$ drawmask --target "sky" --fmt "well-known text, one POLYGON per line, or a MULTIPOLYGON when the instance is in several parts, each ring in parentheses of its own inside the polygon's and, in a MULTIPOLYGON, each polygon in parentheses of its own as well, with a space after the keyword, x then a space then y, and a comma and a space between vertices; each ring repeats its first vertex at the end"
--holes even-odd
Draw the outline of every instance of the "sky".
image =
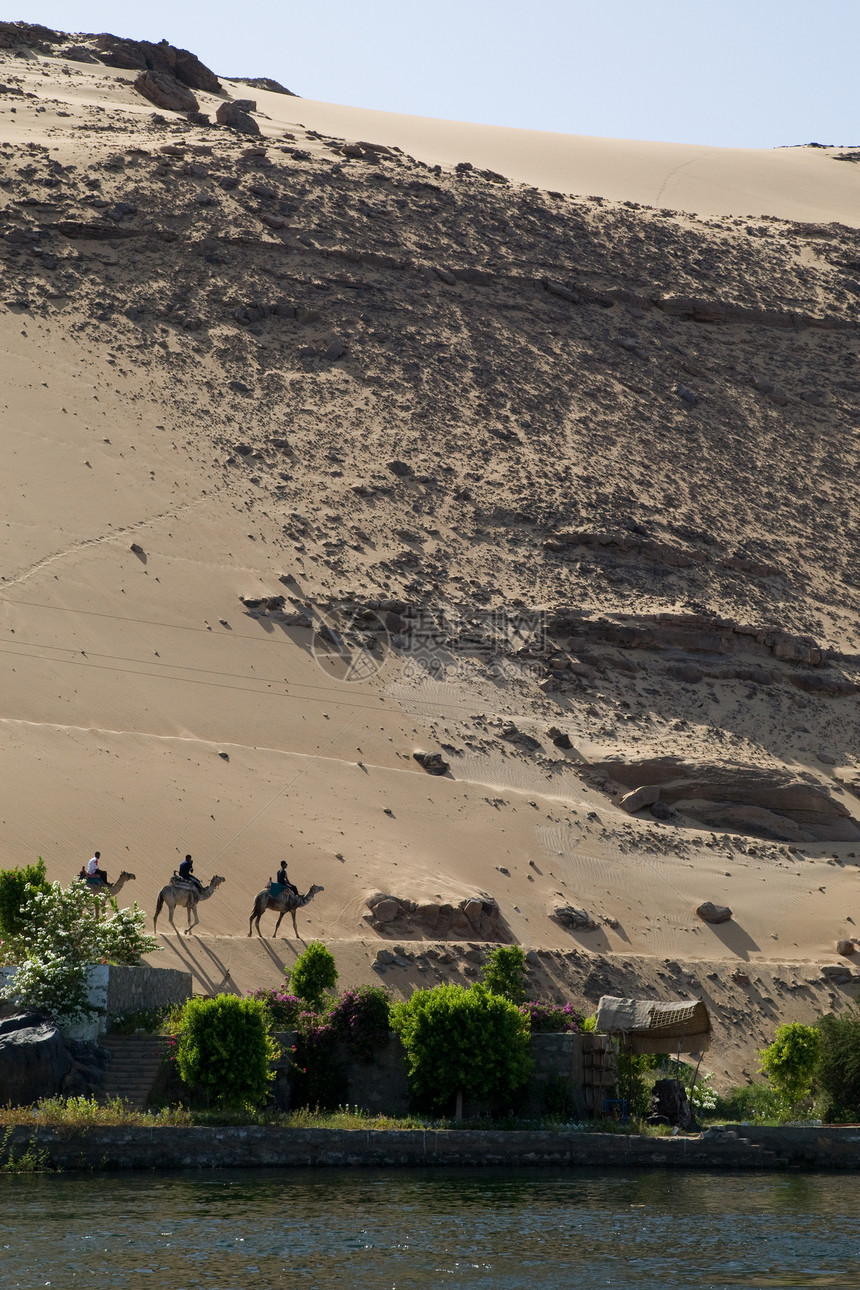
POLYGON ((859 0, 680 0, 457 0, 331 0, 315 5, 305 0, 144 0, 29 0, 12 16, 67 31, 108 32, 188 47, 221 76, 271 76, 305 98, 402 113, 566 133, 737 147, 766 147, 813 142, 844 145, 860 143, 860 91, 856 65, 860 43, 859 0))

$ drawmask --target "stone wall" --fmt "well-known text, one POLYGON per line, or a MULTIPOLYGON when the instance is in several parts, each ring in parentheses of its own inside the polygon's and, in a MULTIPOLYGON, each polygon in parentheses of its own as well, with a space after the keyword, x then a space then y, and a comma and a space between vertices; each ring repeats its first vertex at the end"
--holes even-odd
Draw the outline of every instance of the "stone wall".
MULTIPOLYGON (((546 1113, 548 1087, 566 1088, 572 1100, 572 1110, 583 1115, 587 1109, 587 1092, 584 1088, 584 1050, 590 1046, 595 1036, 559 1033, 532 1035, 531 1050, 534 1067, 526 1102, 522 1110, 523 1115, 536 1118, 546 1113)), ((386 1046, 376 1054, 372 1063, 365 1065, 352 1060, 344 1046, 337 1052, 336 1059, 345 1065, 347 1077, 346 1103, 368 1112, 396 1116, 406 1114, 410 1108, 409 1090, 404 1050, 397 1036, 392 1032, 386 1046)), ((289 1073, 292 1047, 296 1041, 295 1031, 275 1032, 274 1037, 283 1055, 277 1065, 276 1098, 283 1110, 290 1107, 289 1073)), ((468 1105, 464 1108, 467 1119, 479 1114, 486 1108, 468 1105)))
POLYGON ((106 1029, 110 1029, 110 1019, 119 1014, 144 1009, 150 1009, 182 1003, 192 995, 192 973, 172 968, 157 968, 145 965, 135 966, 110 966, 109 971, 106 1002, 107 1024, 106 1029))
POLYGON ((701 1135, 668 1137, 589 1133, 580 1131, 366 1130, 284 1129, 269 1127, 92 1127, 71 1133, 68 1128, 16 1126, 0 1147, 0 1159, 20 1156, 29 1146, 45 1153, 46 1165, 61 1169, 111 1170, 201 1168, 362 1166, 391 1167, 501 1166, 506 1167, 547 1166, 553 1167, 760 1170, 857 1170, 860 1166, 860 1127, 805 1130, 779 1130, 713 1129, 701 1135))

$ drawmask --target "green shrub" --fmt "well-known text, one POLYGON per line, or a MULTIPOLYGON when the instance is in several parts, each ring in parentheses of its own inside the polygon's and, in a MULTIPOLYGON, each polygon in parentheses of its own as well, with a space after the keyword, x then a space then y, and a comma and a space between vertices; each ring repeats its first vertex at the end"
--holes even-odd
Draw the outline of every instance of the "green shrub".
POLYGON ((197 998, 189 1000, 184 1007, 176 1047, 176 1062, 181 1078, 190 1089, 218 1107, 254 1106, 263 1102, 274 1074, 270 1066, 278 1051, 267 1033, 265 1009, 259 1000, 224 994, 211 999, 197 998))
POLYGON ((521 947, 515 945, 503 946, 498 947, 490 953, 482 974, 482 982, 486 989, 492 993, 503 997, 519 1005, 525 998, 526 964, 525 955, 521 947))
POLYGON ((409 1000, 396 1004, 392 1010, 392 1026, 399 1034, 405 1050, 411 1091, 417 1104, 433 1110, 446 1110, 459 1092, 463 1097, 504 1107, 525 1083, 531 1068, 528 1021, 514 1004, 479 984, 470 989, 455 985, 440 985, 432 989, 415 991, 409 1000))
POLYGON ((735 1088, 725 1095, 716 1095, 713 1117, 730 1122, 763 1121, 767 1120, 784 1121, 788 1116, 788 1108, 778 1093, 772 1088, 760 1083, 752 1083, 735 1088))
POLYGON ((775 1091, 787 1103, 792 1106, 811 1096, 813 1079, 820 1057, 820 1034, 816 1027, 795 1022, 778 1026, 774 1041, 760 1053, 762 1067, 775 1091))
POLYGON ((824 1099, 824 1119, 831 1123, 860 1121, 860 1009, 856 1003, 849 1006, 838 1016, 831 1014, 823 1016, 819 1019, 820 1055, 818 1070, 818 1084, 824 1099))
POLYGON ((289 975, 289 986, 291 991, 313 1008, 318 1010, 322 1007, 326 991, 333 988, 337 982, 338 976, 334 958, 330 951, 319 941, 311 941, 307 948, 297 959, 289 975))
POLYGON ((24 929, 24 910, 30 896, 37 891, 47 891, 50 885, 47 881, 44 861, 39 857, 37 863, 20 868, 0 871, 0 937, 18 937, 24 929))

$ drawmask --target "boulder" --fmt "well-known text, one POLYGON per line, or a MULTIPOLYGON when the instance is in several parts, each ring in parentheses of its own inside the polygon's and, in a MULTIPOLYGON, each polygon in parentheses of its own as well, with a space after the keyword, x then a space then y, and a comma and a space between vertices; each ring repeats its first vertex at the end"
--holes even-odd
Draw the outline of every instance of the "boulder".
POLYGON ((62 1090, 64 1080, 72 1065, 68 1049, 58 1029, 41 1014, 31 1012, 11 1016, 0 1021, 0 1105, 29 1105, 41 1099, 58 1095, 62 1090))
POLYGON ((733 913, 731 909, 727 906, 717 905, 709 901, 701 903, 696 911, 697 915, 704 921, 710 924, 720 924, 731 920, 733 913))
POLYGON ((623 809, 632 813, 644 808, 652 806, 660 799, 660 786, 652 785, 644 785, 637 788, 621 797, 619 804, 623 809))
POLYGON ((133 41, 105 33, 95 37, 94 41, 100 60, 107 65, 118 68, 148 70, 168 74, 189 88, 215 94, 221 93, 222 87, 216 75, 188 50, 175 47, 164 40, 156 44, 148 41, 133 41))
POLYGON ((260 135, 260 129, 256 121, 245 111, 234 102, 228 101, 220 104, 216 112, 216 123, 246 134, 255 135, 260 135))
POLYGON ((199 110, 199 104, 193 92, 174 77, 165 73, 146 70, 140 73, 134 82, 134 88, 145 98, 159 108, 176 112, 195 113, 199 110))
POLYGON ((836 945, 836 952, 840 955, 847 957, 853 956, 856 950, 855 941, 848 939, 839 939, 836 945))
POLYGON ((596 930, 597 924, 585 910, 569 906, 557 906, 553 912, 553 916, 562 926, 575 931, 585 931, 596 930))

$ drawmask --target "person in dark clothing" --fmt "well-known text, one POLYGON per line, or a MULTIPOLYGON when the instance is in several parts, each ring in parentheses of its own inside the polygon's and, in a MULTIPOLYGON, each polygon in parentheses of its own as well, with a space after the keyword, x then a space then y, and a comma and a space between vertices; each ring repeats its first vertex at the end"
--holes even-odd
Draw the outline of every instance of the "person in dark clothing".
POLYGON ((186 855, 184 861, 180 864, 178 872, 180 877, 194 886, 200 891, 202 891, 202 884, 193 874, 193 864, 191 855, 186 855))
POLYGON ((286 889, 291 890, 294 894, 298 895, 298 890, 296 886, 289 881, 287 873, 286 863, 283 859, 280 863, 280 867, 276 876, 276 882, 282 884, 286 889))

